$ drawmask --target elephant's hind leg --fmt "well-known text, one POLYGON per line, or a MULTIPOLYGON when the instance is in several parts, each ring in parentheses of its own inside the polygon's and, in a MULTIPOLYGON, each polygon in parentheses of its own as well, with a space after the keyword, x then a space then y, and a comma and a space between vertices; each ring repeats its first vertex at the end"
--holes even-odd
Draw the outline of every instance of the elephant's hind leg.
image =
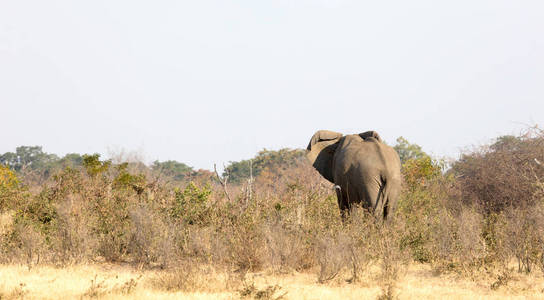
POLYGON ((337 199, 341 215, 342 221, 345 222, 349 214, 349 208, 350 210, 349 204, 347 200, 347 194, 339 185, 335 185, 335 190, 337 195, 337 199))
POLYGON ((365 202, 371 207, 371 211, 377 219, 384 219, 384 190, 385 184, 382 182, 378 183, 380 184, 376 183, 376 186, 366 189, 365 194, 365 198, 366 196, 365 202))

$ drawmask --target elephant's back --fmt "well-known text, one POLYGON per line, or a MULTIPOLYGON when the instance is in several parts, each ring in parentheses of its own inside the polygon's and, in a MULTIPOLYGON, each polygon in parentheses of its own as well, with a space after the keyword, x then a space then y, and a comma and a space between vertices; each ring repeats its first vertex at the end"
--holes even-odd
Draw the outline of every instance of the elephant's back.
POLYGON ((337 156, 336 165, 342 169, 356 169, 362 172, 378 173, 382 176, 389 177, 400 177, 400 160, 395 150, 391 147, 373 138, 362 139, 359 135, 347 135, 338 148, 340 155, 337 156))
POLYGON ((400 181, 401 175, 400 171, 401 165, 400 159, 398 154, 394 148, 385 144, 381 142, 376 142, 377 151, 380 158, 380 162, 383 164, 382 171, 384 177, 391 179, 398 180, 400 181))

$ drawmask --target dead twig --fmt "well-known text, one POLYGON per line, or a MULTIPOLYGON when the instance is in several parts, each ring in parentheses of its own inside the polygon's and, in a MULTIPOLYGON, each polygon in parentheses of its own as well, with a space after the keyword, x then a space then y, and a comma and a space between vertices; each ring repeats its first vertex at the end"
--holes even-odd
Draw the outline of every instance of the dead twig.
POLYGON ((216 165, 214 162, 214 170, 216 175, 219 182, 223 188, 225 194, 230 203, 231 201, 231 199, 228 193, 227 186, 228 179, 229 177, 228 170, 225 168, 226 175, 222 177, 218 174, 216 167, 216 165))

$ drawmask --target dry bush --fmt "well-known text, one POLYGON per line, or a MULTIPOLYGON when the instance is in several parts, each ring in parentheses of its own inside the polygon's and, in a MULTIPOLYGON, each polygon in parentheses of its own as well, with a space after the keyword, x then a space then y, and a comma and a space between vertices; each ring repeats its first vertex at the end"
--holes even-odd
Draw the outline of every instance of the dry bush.
POLYGON ((277 224, 271 224, 265 227, 265 233, 267 256, 267 264, 272 267, 275 271, 282 273, 288 272, 292 270, 300 271, 306 269, 312 264, 311 259, 311 246, 308 236, 301 230, 296 227, 290 228, 277 224))
POLYGON ((241 218, 231 225, 233 227, 227 228, 223 228, 224 232, 223 232, 228 250, 229 257, 227 258, 227 262, 233 265, 239 270, 250 270, 255 271, 261 269, 265 255, 264 241, 265 241, 263 232, 258 223, 249 214, 246 216, 241 218))
MULTIPOLYGON (((152 179, 155 175, 136 173, 142 165, 137 163, 113 165, 108 161, 102 161, 96 156, 87 156, 84 167, 79 169, 65 169, 50 177, 45 185, 28 194, 28 201, 13 202, 20 213, 13 216, 13 226, 2 234, 2 250, 7 257, 25 261, 33 260, 61 264, 99 260, 131 262, 146 266, 176 267, 186 258, 199 263, 210 263, 228 266, 243 272, 270 266, 280 271, 308 269, 315 264, 311 238, 331 224, 338 225, 338 210, 329 187, 310 166, 299 165, 295 168, 266 169, 262 180, 271 180, 272 185, 262 183, 249 200, 244 193, 234 194, 233 201, 226 201, 218 184, 189 184, 177 188, 164 181, 152 179)), ((245 187, 232 187, 241 190, 245 187)))
POLYGON ((540 265, 542 260, 542 235, 544 228, 542 217, 543 186, 541 178, 544 178, 544 166, 541 162, 544 158, 544 132, 535 127, 528 129, 521 137, 505 136, 497 138, 493 144, 481 147, 465 155, 455 163, 449 173, 456 177, 454 192, 451 195, 450 203, 460 203, 459 207, 474 207, 478 209, 478 214, 473 213, 473 218, 466 221, 462 215, 457 217, 459 224, 481 224, 469 229, 480 234, 471 238, 468 244, 477 245, 471 248, 460 248, 473 258, 472 263, 489 268, 496 263, 503 273, 508 271, 510 262, 514 257, 518 262, 518 271, 530 272, 535 265, 540 265), (480 221, 474 222, 474 218, 480 221))
POLYGON ((90 285, 85 292, 81 295, 81 299, 92 298, 99 298, 103 297, 107 295, 127 295, 131 294, 139 283, 142 276, 136 278, 132 278, 126 281, 121 284, 108 284, 108 278, 101 279, 100 280, 96 274, 95 277, 91 280, 90 285))
POLYGON ((31 226, 20 224, 16 224, 11 234, 13 240, 10 241, 10 245, 16 247, 12 253, 16 262, 24 262, 29 269, 35 265, 45 260, 44 257, 47 254, 45 244, 46 241, 43 235, 31 226))
POLYGON ((195 263, 184 263, 173 269, 169 271, 160 272, 153 278, 149 280, 149 284, 154 288, 159 290, 163 290, 171 292, 176 291, 193 291, 198 290, 197 285, 199 284, 198 279, 196 272, 197 272, 195 263))
POLYGON ((68 195, 65 201, 56 206, 57 217, 55 221, 54 229, 51 234, 51 239, 50 241, 52 250, 55 254, 54 259, 55 262, 62 265, 86 262, 92 257, 97 246, 97 240, 91 234, 89 226, 86 222, 89 219, 84 215, 86 214, 82 199, 76 195, 68 195))
POLYGON ((543 268, 544 250, 544 211, 541 205, 537 205, 529 208, 509 208, 503 211, 498 218, 496 227, 497 237, 505 261, 509 261, 511 257, 516 259, 518 266, 518 272, 531 272, 535 266, 543 268))
MULTIPOLYGON (((226 271, 222 271, 217 269, 204 266, 194 261, 186 260, 181 262, 175 267, 164 271, 158 272, 152 277, 147 280, 146 284, 152 288, 158 290, 170 292, 175 292, 179 291, 188 292, 219 292, 231 289, 233 275, 226 271)), ((233 286, 238 286, 238 283, 233 286)))
POLYGON ((414 259, 421 262, 431 262, 437 272, 454 271, 472 278, 481 271, 492 273, 491 269, 498 268, 501 274, 508 272, 508 265, 513 257, 519 261, 519 270, 528 271, 541 261, 540 240, 542 236, 542 226, 540 220, 539 204, 543 198, 541 178, 544 174, 544 167, 540 163, 544 154, 544 137, 541 131, 529 130, 525 135, 518 137, 500 137, 494 144, 477 149, 471 153, 465 154, 447 173, 433 172, 433 161, 415 160, 408 161, 403 167, 404 183, 397 219, 402 219, 406 226, 402 234, 402 247, 410 250, 414 259))
POLYGON ((434 268, 436 272, 454 271, 468 275, 478 271, 484 266, 488 259, 489 251, 483 235, 484 225, 483 216, 472 209, 463 206, 458 213, 445 210, 439 210, 437 217, 438 222, 434 224, 431 230, 431 238, 432 242, 430 248, 431 255, 434 268))
POLYGON ((108 288, 106 284, 106 279, 98 280, 98 276, 95 276, 91 281, 89 288, 86 290, 82 296, 82 298, 96 298, 102 296, 103 296, 109 292, 108 288))
POLYGON ((343 234, 333 236, 325 235, 318 239, 316 247, 317 247, 316 251, 317 261, 319 265, 319 271, 318 282, 323 283, 334 279, 349 263, 352 256, 351 250, 353 246, 350 238, 343 234))
POLYGON ((348 268, 350 268, 352 277, 347 280, 349 282, 364 282, 363 277, 369 271, 369 267, 380 259, 376 248, 376 241, 381 238, 380 227, 384 224, 377 222, 373 215, 368 211, 359 206, 355 206, 352 211, 348 220, 344 226, 336 229, 349 236, 348 252, 349 250, 349 259, 346 263, 348 268))
POLYGON ((281 293, 282 286, 277 285, 269 285, 261 289, 258 289, 253 282, 249 283, 245 282, 243 286, 238 292, 241 299, 247 298, 267 300, 272 300, 270 299, 278 300, 284 298, 287 294, 287 292, 281 293))
POLYGON ((544 167, 541 162, 544 162, 544 133, 536 128, 532 128, 519 137, 505 136, 497 138, 494 144, 481 147, 470 153, 463 155, 460 160, 453 164, 452 171, 457 177, 462 197, 459 200, 468 205, 478 204, 485 212, 499 212, 508 207, 533 206, 540 198, 537 193, 539 189, 538 184, 544 176, 544 167))
POLYGON ((132 257, 134 262, 148 266, 153 263, 165 264, 167 260, 167 256, 173 255, 166 252, 172 249, 170 238, 176 233, 169 231, 170 225, 164 222, 161 215, 146 203, 143 203, 138 206, 132 207, 129 211, 130 222, 129 233, 129 238, 127 248, 127 253, 132 257))
POLYGON ((377 226, 376 230, 377 236, 374 240, 373 249, 377 255, 379 261, 380 271, 378 278, 378 282, 382 292, 377 299, 393 299, 397 297, 398 282, 401 277, 404 276, 409 260, 410 261, 408 253, 401 248, 401 234, 404 230, 404 223, 392 221, 381 226, 377 226))

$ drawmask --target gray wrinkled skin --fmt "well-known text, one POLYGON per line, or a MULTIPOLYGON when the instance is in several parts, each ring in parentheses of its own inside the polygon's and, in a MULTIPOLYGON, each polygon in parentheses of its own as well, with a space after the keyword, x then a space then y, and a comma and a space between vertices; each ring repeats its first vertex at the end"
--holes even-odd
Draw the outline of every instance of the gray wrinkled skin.
POLYGON ((353 204, 360 204, 371 212, 379 219, 385 219, 395 211, 401 187, 400 158, 393 148, 382 143, 380 136, 374 131, 369 131, 359 134, 346 135, 326 130, 320 130, 313 135, 307 148, 307 158, 317 171, 325 178, 334 184, 342 217, 345 218, 353 204))

